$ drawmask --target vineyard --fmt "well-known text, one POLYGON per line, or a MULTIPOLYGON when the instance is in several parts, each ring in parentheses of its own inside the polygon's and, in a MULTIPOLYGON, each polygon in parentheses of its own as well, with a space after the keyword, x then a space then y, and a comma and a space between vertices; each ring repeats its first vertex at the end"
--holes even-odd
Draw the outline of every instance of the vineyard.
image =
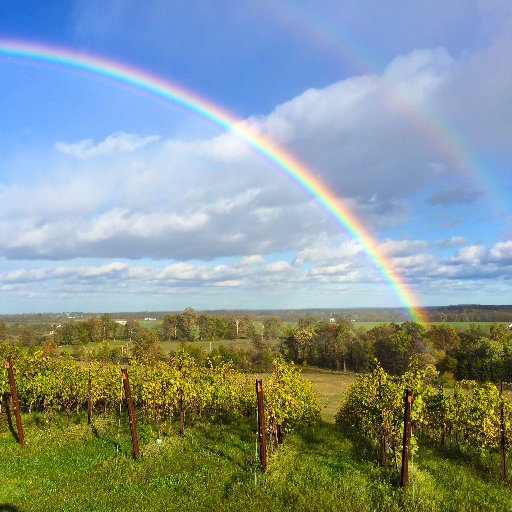
POLYGON ((492 458, 493 454, 500 453, 501 479, 506 480, 506 453, 510 446, 506 437, 506 432, 511 432, 512 420, 512 404, 495 384, 470 381, 456 382, 452 391, 448 391, 438 383, 438 374, 433 367, 419 368, 414 362, 400 378, 393 378, 378 365, 371 374, 361 377, 346 395, 336 417, 336 422, 366 438, 379 451, 381 463, 386 464, 390 459, 397 468, 400 462, 404 425, 404 395, 407 389, 412 392, 411 426, 412 430, 410 454, 417 454, 419 440, 442 447, 448 444, 460 451, 483 456, 487 453, 492 458))
MULTIPOLYGON (((166 426, 169 435, 174 415, 178 415, 180 422, 180 433, 184 434, 184 417, 232 421, 250 416, 254 412, 255 396, 253 378, 234 369, 228 364, 200 366, 185 352, 181 351, 168 361, 138 361, 134 358, 129 365, 129 380, 131 384, 131 399, 140 416, 154 425, 157 437, 161 437, 166 426)), ((83 362, 67 357, 51 358, 40 351, 32 355, 24 355, 13 360, 11 364, 16 376, 17 397, 21 408, 30 413, 35 410, 44 414, 48 423, 57 412, 65 413, 69 424, 72 414, 87 408, 97 414, 104 414, 115 412, 121 408, 124 398, 122 373, 120 365, 99 363, 95 361, 83 362)), ((264 402, 267 413, 267 430, 275 435, 277 431, 288 432, 298 425, 315 423, 320 418, 320 409, 310 383, 299 378, 299 373, 292 364, 276 358, 273 370, 266 381, 264 402)), ((6 367, 0 383, 0 392, 2 403, 6 403, 11 390, 6 367)))
POLYGON ((163 360, 130 360, 128 365, 76 360, 70 357, 50 357, 42 352, 13 354, 10 359, 25 431, 23 447, 16 443, 16 426, 12 417, 14 407, 8 367, 1 376, 0 442, 4 454, 0 475, 6 484, 0 492, 0 510, 213 510, 374 510, 512 510, 508 476, 505 485, 499 484, 499 461, 505 470, 509 446, 506 436, 512 427, 512 404, 494 384, 456 383, 452 390, 441 387, 435 368, 411 365, 401 377, 393 377, 377 365, 371 373, 359 377, 344 396, 336 417, 336 426, 320 421, 320 407, 309 381, 305 380, 297 367, 277 357, 272 372, 263 378, 264 431, 269 452, 268 466, 259 465, 258 445, 261 435, 256 414, 257 396, 256 376, 244 374, 228 364, 213 361, 200 366, 185 351, 163 360), (410 458, 414 461, 409 485, 401 490, 398 483, 404 424, 404 391, 412 391, 410 458), (141 457, 134 461, 123 376, 124 368, 129 379, 141 450, 141 457))

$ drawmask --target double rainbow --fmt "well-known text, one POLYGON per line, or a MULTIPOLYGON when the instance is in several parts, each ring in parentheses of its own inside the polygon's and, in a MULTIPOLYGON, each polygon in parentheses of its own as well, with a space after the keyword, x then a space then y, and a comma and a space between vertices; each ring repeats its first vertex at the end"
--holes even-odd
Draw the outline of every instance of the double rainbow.
POLYGON ((395 295, 414 321, 423 322, 425 318, 422 310, 410 287, 399 273, 388 256, 379 249, 377 241, 371 236, 363 224, 350 209, 347 204, 338 198, 310 169, 288 152, 271 140, 217 105, 167 80, 117 62, 88 54, 79 53, 63 48, 14 40, 0 39, 0 57, 22 59, 57 65, 70 69, 110 79, 118 83, 126 84, 181 106, 224 128, 246 143, 273 164, 275 168, 286 174, 320 204, 350 236, 360 244, 376 268, 389 284, 395 295))

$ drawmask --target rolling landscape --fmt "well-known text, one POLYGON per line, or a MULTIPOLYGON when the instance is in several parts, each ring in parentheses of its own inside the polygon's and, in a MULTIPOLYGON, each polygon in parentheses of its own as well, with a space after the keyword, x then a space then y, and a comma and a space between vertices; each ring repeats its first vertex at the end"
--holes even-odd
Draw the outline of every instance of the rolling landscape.
POLYGON ((512 51, 512 8, 510 2, 484 1, 253 0, 231 1, 6 0, 0 3, 0 478, 0 511, 261 511, 512 512, 512 179, 512 75, 506 63, 512 51))

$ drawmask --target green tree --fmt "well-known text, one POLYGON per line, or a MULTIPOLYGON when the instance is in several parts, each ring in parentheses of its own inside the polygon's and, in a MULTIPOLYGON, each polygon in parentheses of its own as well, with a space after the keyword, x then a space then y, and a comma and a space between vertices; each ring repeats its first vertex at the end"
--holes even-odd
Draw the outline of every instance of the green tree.
POLYGON ((282 320, 278 317, 274 316, 269 316, 271 317, 266 317, 263 321, 263 334, 264 338, 269 339, 276 339, 279 337, 283 324, 282 320))
POLYGON ((187 340, 192 341, 199 339, 199 329, 197 325, 197 314, 193 308, 188 307, 179 315, 178 328, 178 334, 179 338, 187 340))
POLYGON ((169 314, 164 315, 162 326, 162 335, 163 339, 169 341, 172 339, 176 340, 178 336, 179 315, 175 314, 169 314))
POLYGON ((8 332, 6 323, 2 321, 0 321, 0 342, 5 342, 7 339, 8 332))
POLYGON ((457 351, 460 346, 460 338, 456 330, 452 326, 446 325, 431 325, 426 334, 428 339, 432 345, 437 350, 441 350, 447 352, 457 351))
POLYGON ((25 326, 21 328, 20 335, 20 341, 23 346, 28 347, 33 344, 34 340, 33 338, 33 334, 29 328, 25 326))
POLYGON ((248 339, 252 339, 257 333, 254 324, 254 317, 251 315, 245 315, 240 318, 239 333, 239 337, 248 339))
POLYGON ((163 356, 160 345, 160 341, 155 332, 142 329, 136 331, 132 340, 132 355, 137 361, 148 362, 155 361, 163 356))
POLYGON ((124 326, 124 335, 127 340, 131 342, 133 337, 140 328, 140 324, 138 321, 131 319, 132 320, 128 320, 124 326))
POLYGON ((102 324, 99 319, 95 317, 91 317, 84 322, 84 326, 88 333, 90 343, 91 342, 98 342, 103 339, 102 334, 102 324))
POLYGON ((117 326, 116 322, 112 319, 110 315, 105 312, 100 318, 101 332, 101 336, 103 340, 113 339, 117 326))
POLYGON ((200 338, 203 340, 213 340, 218 338, 217 329, 217 323, 215 317, 209 315, 205 313, 203 313, 198 317, 197 322, 200 333, 200 338))
POLYGON ((62 343, 66 344, 77 345, 84 344, 89 341, 89 333, 85 327, 83 322, 68 322, 62 326, 61 331, 61 335, 62 343))

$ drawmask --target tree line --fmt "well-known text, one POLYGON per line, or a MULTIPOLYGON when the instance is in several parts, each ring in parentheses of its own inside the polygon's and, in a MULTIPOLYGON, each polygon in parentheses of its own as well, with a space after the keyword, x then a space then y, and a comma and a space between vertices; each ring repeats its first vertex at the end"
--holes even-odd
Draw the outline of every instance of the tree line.
POLYGON ((149 329, 133 319, 120 323, 107 314, 37 329, 33 326, 9 327, 0 321, 0 341, 10 340, 28 347, 42 346, 47 353, 55 353, 59 345, 73 345, 79 358, 92 352, 87 346, 91 342, 105 342, 95 349, 95 357, 104 360, 120 360, 121 348, 113 348, 108 342, 115 339, 126 341, 132 354, 154 353, 158 358, 163 354, 160 344, 164 341, 180 341, 189 343, 187 350, 198 360, 205 360, 208 355, 213 355, 224 361, 232 361, 236 367, 245 370, 266 368, 277 353, 298 364, 345 371, 366 372, 372 369, 376 358, 386 371, 395 375, 402 374, 413 357, 423 365, 432 364, 448 378, 484 381, 502 379, 512 381, 512 331, 499 324, 492 324, 489 329, 474 324, 460 330, 446 324, 425 326, 409 321, 380 324, 369 330, 358 328, 347 318, 320 322, 313 316, 302 316, 295 324, 285 324, 276 316, 268 316, 257 322, 251 313, 217 316, 187 308, 180 313, 165 313, 162 322, 149 329), (226 343, 209 353, 193 343, 197 341, 230 340, 244 339, 249 342, 246 348, 235 348, 226 343))
POLYGON ((285 357, 298 363, 339 370, 348 370, 358 372, 367 372, 373 368, 375 359, 379 361, 384 370, 394 375, 402 375, 412 359, 417 359, 421 366, 432 365, 449 378, 485 381, 502 379, 512 381, 512 331, 500 324, 491 324, 489 329, 476 325, 471 325, 465 329, 456 329, 448 324, 432 325, 427 328, 420 324, 411 322, 381 324, 367 331, 355 328, 348 319, 332 323, 320 322, 313 323, 301 322, 289 329, 281 342, 281 350, 285 357))

